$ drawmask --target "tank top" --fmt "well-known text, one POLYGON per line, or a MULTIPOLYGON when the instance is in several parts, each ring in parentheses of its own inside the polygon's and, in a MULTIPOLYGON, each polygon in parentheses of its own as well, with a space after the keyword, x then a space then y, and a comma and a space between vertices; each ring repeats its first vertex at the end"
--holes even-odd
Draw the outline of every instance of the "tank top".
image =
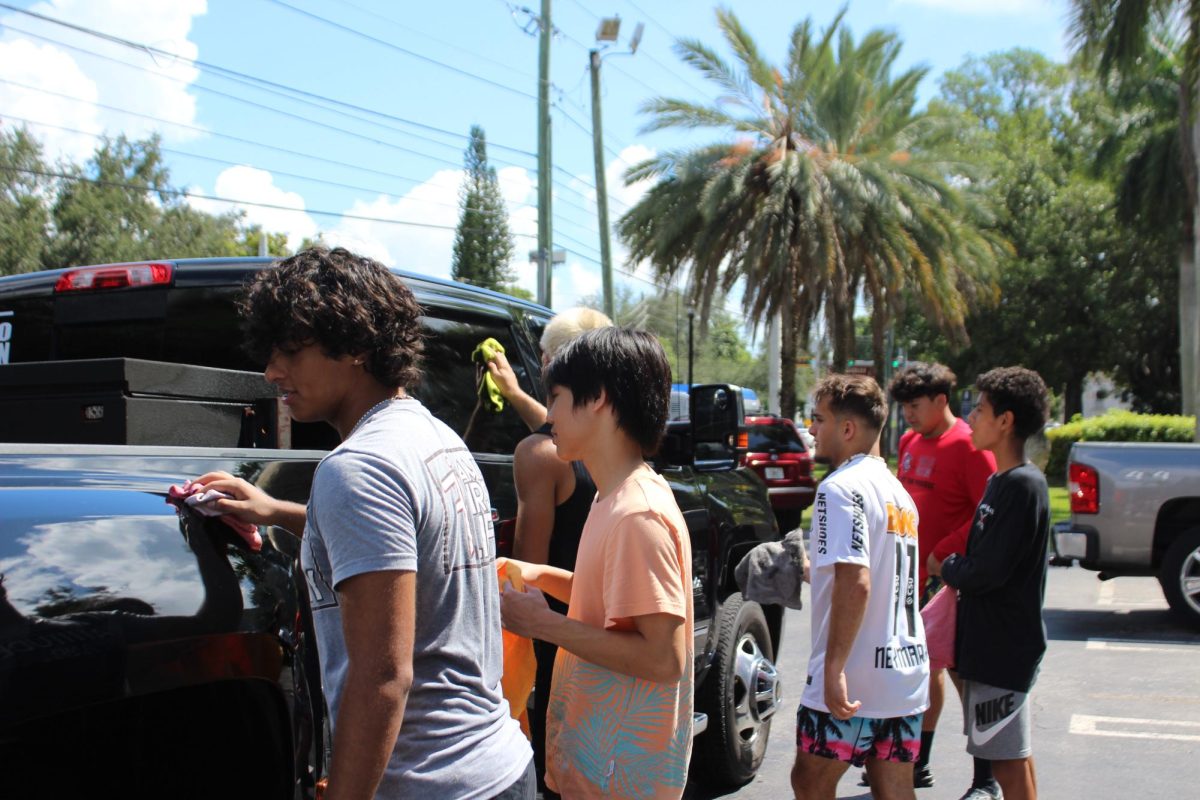
MULTIPOLYGON (((556 506, 548 551, 547 564, 573 572, 583 527, 597 491, 594 482, 581 461, 571 462, 575 480, 575 490, 566 500, 556 506)), ((568 605, 548 596, 547 600, 552 608, 565 613, 568 605)), ((550 425, 546 423, 532 435, 550 436, 550 425)))

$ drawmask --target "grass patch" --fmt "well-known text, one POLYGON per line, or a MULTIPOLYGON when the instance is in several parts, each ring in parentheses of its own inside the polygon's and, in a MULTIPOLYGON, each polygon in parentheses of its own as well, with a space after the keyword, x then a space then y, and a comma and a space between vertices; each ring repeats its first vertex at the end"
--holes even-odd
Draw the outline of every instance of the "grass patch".
POLYGON ((1052 483, 1049 487, 1049 495, 1051 514, 1051 524, 1070 520, 1070 509, 1069 494, 1065 485, 1052 483))

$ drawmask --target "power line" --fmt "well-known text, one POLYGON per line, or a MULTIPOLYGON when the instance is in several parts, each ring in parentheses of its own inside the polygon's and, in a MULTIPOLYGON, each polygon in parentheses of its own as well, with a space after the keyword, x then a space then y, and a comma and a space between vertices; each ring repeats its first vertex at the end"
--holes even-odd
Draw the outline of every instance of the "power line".
MULTIPOLYGON (((409 177, 303 152, 198 127, 82 98, 0 77, 0 83, 73 101, 162 124, 235 142, 350 169, 402 180, 414 180, 409 177)), ((567 205, 590 215, 592 210, 559 194, 557 198, 567 205)), ((556 181, 554 185, 583 197, 583 193, 579 190, 556 181)), ((589 227, 590 223, 584 223, 564 215, 560 219, 581 227, 589 227)), ((459 169, 459 164, 429 155, 432 160, 439 160, 459 169)))
POLYGON ((264 0, 331 27, 425 62, 441 67, 455 73, 484 83, 524 98, 537 101, 536 95, 530 93, 440 61, 394 44, 359 30, 289 4, 281 0, 264 0))
MULTIPOLYGON (((142 66, 127 62, 7 25, 7 29, 68 49, 130 68, 152 74, 162 79, 185 85, 191 89, 220 97, 261 110, 267 111, 311 125, 431 160, 457 167, 459 162, 383 140, 327 123, 321 122, 306 116, 213 88, 197 84, 172 76, 163 74, 142 66)), ((361 121, 421 139, 445 147, 457 149, 454 145, 395 128, 376 121, 355 117, 361 121)), ((288 98, 297 102, 327 110, 324 106, 297 98, 288 98)))
MULTIPOLYGON (((273 94, 285 96, 294 101, 299 100, 294 95, 379 117, 462 140, 470 139, 467 135, 434 126, 375 109, 357 105, 270 80, 199 60, 189 58, 164 50, 23 9, 0 2, 0 7, 87 35, 152 55, 157 55, 193 65, 203 71, 213 73, 228 80, 263 88, 273 94)), ((73 45, 7 25, 11 30, 73 50, 172 80, 200 90, 236 99, 241 102, 251 102, 244 99, 191 83, 73 45)), ((555 171, 594 190, 594 184, 584 177, 573 174, 560 165, 551 165, 555 171)), ((528 157, 537 158, 534 152, 491 141, 492 148, 514 153, 528 157)), ((390 126, 381 126, 391 130, 419 138, 441 146, 454 147, 453 145, 390 126)), ((520 164, 493 158, 496 163, 527 168, 520 164)), ((408 151, 433 159, 437 157, 415 151, 408 151)), ((457 162, 440 159, 445 163, 457 166, 457 162)), ((371 120, 362 120, 377 125, 381 124, 371 120)), ((581 210, 588 212, 586 208, 576 205, 581 210)), ((564 187, 581 194, 571 187, 564 187)), ((301 13, 306 13, 299 9, 293 9, 301 13)), ((619 159, 619 154, 611 153, 619 159)))
POLYGON ((387 22, 401 29, 417 35, 430 41, 463 53, 481 60, 508 70, 524 78, 536 80, 537 76, 532 73, 521 71, 502 61, 488 57, 476 52, 431 35, 425 32, 404 24, 392 17, 378 13, 346 0, 335 0, 335 1, 367 15, 387 22))
MULTIPOLYGON (((255 167, 261 169, 265 169, 272 174, 323 185, 356 191, 376 193, 391 197, 401 197, 392 191, 375 187, 366 187, 323 179, 268 167, 255 167)), ((105 135, 69 127, 10 115, 6 115, 5 119, 18 121, 26 124, 53 129, 101 140, 105 135)), ((161 152, 183 157, 229 166, 256 166, 167 147, 159 146, 161 152)), ((425 199, 421 203, 459 209, 460 205, 425 199)), ((423 179, 395 176, 400 179, 418 185, 425 183, 423 179)), ((533 208, 532 204, 520 203, 515 205, 515 209, 533 208)), ((485 210, 471 207, 467 210, 485 210)))
MULTIPOLYGON (((290 206, 211 195, 188 191, 96 178, 53 171, 21 168, 0 164, 0 171, 80 182, 189 199, 196 199, 314 215, 441 230, 456 231, 459 227, 452 225, 375 217, 341 212, 290 206)), ((537 239, 533 234, 513 233, 514 237, 537 239)), ((476 229, 463 229, 471 232, 476 229)))
MULTIPOLYGON (((11 10, 49 23, 151 55, 156 55, 192 65, 201 70, 219 75, 224 78, 271 89, 277 94, 296 95, 331 104, 343 108, 387 119, 410 126, 462 140, 470 139, 468 135, 409 119, 387 112, 351 103, 200 60, 188 58, 172 52, 20 8, 0 2, 0 8, 11 10)), ((88 53, 96 57, 114 60, 107 56, 45 37, 22 31, 9 25, 11 29, 66 47, 88 53)), ((536 158, 535 152, 498 143, 491 142, 492 147, 525 156, 536 158)), ((146 69, 126 62, 116 62, 140 69, 146 69)))

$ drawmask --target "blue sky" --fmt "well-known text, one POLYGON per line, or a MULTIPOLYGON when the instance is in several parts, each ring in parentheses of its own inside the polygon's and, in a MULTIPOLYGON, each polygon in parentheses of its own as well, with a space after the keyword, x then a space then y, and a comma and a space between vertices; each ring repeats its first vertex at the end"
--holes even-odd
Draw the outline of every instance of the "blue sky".
MULTIPOLYGON (((521 284, 533 289, 533 269, 526 259, 536 233, 536 106, 537 38, 529 34, 540 0, 465 0, 440 3, 370 0, 7 0, 6 4, 155 49, 153 54, 0 7, 0 125, 28 124, 53 158, 86 159, 100 134, 161 135, 173 182, 196 196, 188 201, 209 211, 244 210, 247 220, 290 234, 293 244, 314 233, 410 270, 448 277, 465 136, 472 123, 484 127, 509 207, 519 256, 514 262, 521 284)), ((622 17, 621 39, 603 60, 603 119, 611 216, 615 220, 642 191, 619 180, 627 164, 689 140, 673 132, 642 133, 638 106, 649 96, 664 95, 711 101, 716 94, 671 51, 675 37, 692 37, 721 48, 713 5, 679 0, 553 0, 552 78, 555 245, 567 251, 567 262, 556 268, 554 306, 562 308, 599 290, 588 54, 600 16, 622 17), (646 25, 637 54, 621 54, 638 21, 646 25)), ((1066 0, 851 0, 846 21, 858 37, 873 26, 895 30, 904 42, 901 67, 922 64, 930 69, 921 98, 937 94, 936 76, 967 58, 1021 45, 1064 59, 1066 0)), ((838 8, 831 3, 732 2, 731 7, 770 59, 782 62, 791 28, 807 15, 824 27, 838 8)), ((617 281, 641 292, 652 290, 647 269, 627 264, 616 246, 617 281)))

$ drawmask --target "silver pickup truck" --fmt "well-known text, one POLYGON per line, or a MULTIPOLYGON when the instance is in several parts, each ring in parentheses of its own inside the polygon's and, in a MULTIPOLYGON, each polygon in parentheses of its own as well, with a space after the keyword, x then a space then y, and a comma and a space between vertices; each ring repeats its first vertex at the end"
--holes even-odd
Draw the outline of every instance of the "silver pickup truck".
POLYGON ((1070 451, 1068 473, 1071 509, 1071 524, 1056 528, 1054 542, 1059 558, 1077 559, 1081 567, 1098 571, 1100 580, 1127 575, 1157 575, 1170 608, 1191 625, 1200 627, 1200 444, 1076 442, 1070 451))

